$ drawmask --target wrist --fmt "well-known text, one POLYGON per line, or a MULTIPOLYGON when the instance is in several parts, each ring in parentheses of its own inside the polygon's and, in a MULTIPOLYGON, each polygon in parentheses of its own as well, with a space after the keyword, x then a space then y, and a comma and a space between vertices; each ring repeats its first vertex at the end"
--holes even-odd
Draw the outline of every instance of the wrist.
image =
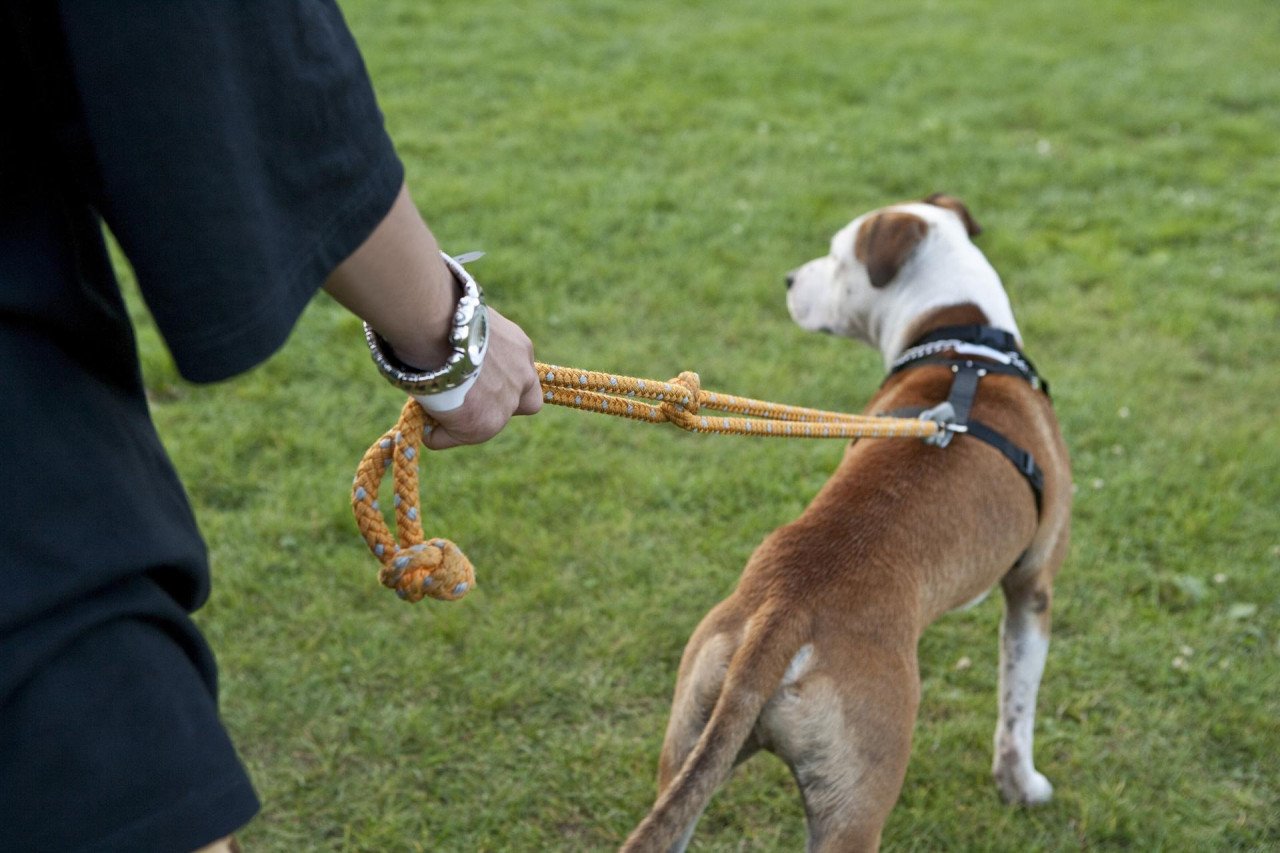
POLYGON ((480 287, 460 263, 442 252, 441 256, 454 281, 454 293, 461 293, 448 317, 449 333, 443 343, 434 335, 424 344, 406 349, 390 344, 366 322, 365 335, 373 359, 383 374, 392 384, 416 396, 429 408, 445 411, 458 407, 478 375, 488 346, 488 316, 480 287), (427 397, 434 397, 436 405, 428 405, 427 397), (424 369, 421 364, 434 365, 424 369))
POLYGON ((442 365, 453 352, 454 348, 450 340, 458 302, 466 293, 447 265, 442 263, 440 267, 442 277, 429 282, 429 295, 422 309, 422 318, 409 329, 397 329, 398 335, 393 339, 390 334, 378 333, 390 347, 396 358, 406 366, 419 371, 426 371, 442 365))

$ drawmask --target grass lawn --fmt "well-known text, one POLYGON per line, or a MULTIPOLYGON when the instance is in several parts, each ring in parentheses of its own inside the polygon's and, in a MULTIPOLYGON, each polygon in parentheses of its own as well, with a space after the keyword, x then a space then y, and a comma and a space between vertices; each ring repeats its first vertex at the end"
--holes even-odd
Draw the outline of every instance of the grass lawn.
MULTIPOLYGON (((531 0, 521 3, 346 0, 344 8, 362 46, 417 201, 447 249, 489 252, 473 269, 500 310, 525 325, 542 360, 658 378, 694 368, 709 388, 826 408, 858 410, 882 379, 878 356, 857 343, 804 334, 785 315, 782 274, 817 253, 848 218, 873 207, 943 189, 964 198, 988 232, 979 241, 1006 280, 1031 355, 1052 382, 1077 479, 1074 549, 1059 579, 1054 636, 1036 730, 1038 766, 1057 785, 1054 803, 1033 811, 1003 808, 989 778, 1000 598, 938 622, 920 644, 923 700, 906 788, 885 832, 885 850, 1273 850, 1280 846, 1280 378, 1280 6, 1274 2, 905 0, 890 4, 755 0, 734 3, 531 0)), ((692 627, 731 588, 754 545, 801 510, 841 457, 841 444, 703 437, 556 409, 517 422, 487 446, 429 456, 423 469, 428 532, 454 538, 478 565, 480 588, 460 603, 407 606, 381 587, 346 506, 350 479, 363 449, 395 420, 402 398, 374 374, 356 320, 319 295, 282 353, 246 376, 211 388, 182 384, 137 299, 132 298, 156 420, 189 489, 212 552, 215 593, 199 617, 221 659, 224 715, 266 803, 243 837, 250 850, 610 850, 648 809, 677 658, 692 627)), ((765 754, 746 764, 711 803, 693 850, 802 850, 803 812, 785 768, 765 754)))

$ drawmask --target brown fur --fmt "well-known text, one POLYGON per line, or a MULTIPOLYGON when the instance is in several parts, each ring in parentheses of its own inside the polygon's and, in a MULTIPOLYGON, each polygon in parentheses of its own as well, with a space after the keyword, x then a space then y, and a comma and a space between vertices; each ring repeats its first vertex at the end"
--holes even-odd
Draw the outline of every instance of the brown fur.
POLYGON ((922 200, 926 203, 951 210, 957 214, 966 228, 968 235, 972 238, 982 234, 982 229, 976 221, 965 204, 959 199, 944 193, 934 193, 922 200))
POLYGON ((927 233, 928 226, 922 219, 909 213, 899 212, 886 212, 870 218, 863 223, 857 234, 855 244, 855 257, 866 266, 872 285, 876 287, 884 287, 894 278, 927 233))
MULTIPOLYGON (((972 414, 1034 454, 1045 474, 1043 510, 1039 515, 1028 483, 996 450, 960 436, 944 449, 909 440, 865 440, 850 444, 842 463, 799 518, 770 534, 751 556, 736 590, 708 614, 694 632, 681 660, 672 713, 660 760, 658 801, 624 846, 627 851, 683 849, 680 841, 735 764, 762 748, 777 753, 791 768, 804 795, 812 851, 873 851, 904 780, 920 692, 916 648, 923 629, 940 615, 975 599, 999 581, 1006 596, 1006 625, 1023 625, 1029 617, 1047 638, 1054 578, 1067 547, 1071 485, 1067 453, 1048 399, 1019 378, 991 375, 983 380, 972 414), (811 647, 811 668, 784 684, 790 662, 805 645, 811 647)), ((944 366, 903 371, 888 381, 866 409, 873 414, 910 406, 930 407, 946 397, 952 376, 944 366)), ((859 240, 867 266, 891 269, 911 253, 914 216, 887 213, 859 240)), ((967 304, 934 312, 918 321, 915 335, 943 325, 984 321, 981 310, 967 304)), ((1002 777, 997 755, 997 779, 1005 796, 1017 800, 1016 780, 1002 777)))

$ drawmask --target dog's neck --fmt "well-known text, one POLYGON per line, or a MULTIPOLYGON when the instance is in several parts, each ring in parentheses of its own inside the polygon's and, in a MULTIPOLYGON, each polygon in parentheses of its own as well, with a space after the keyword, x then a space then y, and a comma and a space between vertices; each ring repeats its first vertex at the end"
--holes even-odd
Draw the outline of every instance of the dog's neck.
POLYGON ((884 317, 875 343, 888 366, 913 342, 934 329, 942 326, 981 323, 1013 334, 1021 345, 1021 336, 1007 299, 1001 290, 998 299, 969 299, 960 294, 948 299, 933 300, 914 305, 899 304, 892 315, 884 317))
POLYGON ((937 329, 950 326, 991 325, 990 319, 984 311, 975 304, 966 303, 935 309, 925 314, 909 325, 905 339, 904 349, 937 329))
POLYGON ((947 240, 931 234, 914 259, 905 266, 897 279, 886 288, 885 298, 874 306, 868 329, 874 346, 880 350, 887 367, 914 341, 932 329, 944 325, 978 322, 1009 332, 1020 340, 1020 335, 1006 294, 997 273, 980 250, 970 242, 967 236, 951 234, 947 240), (938 320, 940 316, 977 318, 966 321, 938 320))

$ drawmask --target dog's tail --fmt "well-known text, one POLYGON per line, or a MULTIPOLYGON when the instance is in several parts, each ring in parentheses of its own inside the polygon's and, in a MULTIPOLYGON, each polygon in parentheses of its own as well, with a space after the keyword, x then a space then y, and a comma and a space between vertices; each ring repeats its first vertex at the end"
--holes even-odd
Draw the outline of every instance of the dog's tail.
POLYGON ((714 792, 730 775, 736 758, 755 724, 764 705, 780 684, 791 660, 801 644, 800 629, 793 616, 788 619, 776 611, 758 616, 744 643, 733 654, 721 690, 709 719, 696 744, 671 782, 661 794, 649 813, 633 831, 622 848, 623 853, 645 853, 671 850, 705 808, 714 792))

